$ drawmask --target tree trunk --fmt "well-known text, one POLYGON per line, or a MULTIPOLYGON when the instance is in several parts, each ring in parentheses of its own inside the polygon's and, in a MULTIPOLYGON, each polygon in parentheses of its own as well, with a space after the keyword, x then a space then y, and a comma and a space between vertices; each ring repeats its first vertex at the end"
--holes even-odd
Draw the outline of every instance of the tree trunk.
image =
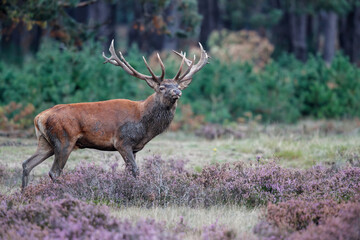
POLYGON ((128 36, 128 44, 129 48, 133 43, 135 43, 140 47, 139 39, 140 37, 140 33, 142 33, 138 30, 138 26, 140 26, 141 22, 138 20, 141 18, 142 12, 142 7, 140 1, 133 1, 133 8, 132 6, 134 16, 134 20, 129 27, 128 36))
POLYGON ((137 44, 141 51, 147 52, 151 52, 155 50, 159 50, 163 48, 164 35, 157 33, 155 29, 151 29, 151 25, 149 28, 149 22, 151 21, 151 17, 149 20, 149 15, 154 14, 151 12, 146 14, 144 8, 152 9, 152 2, 142 3, 143 2, 138 0, 133 2, 134 20, 130 27, 128 34, 128 44, 130 47, 133 43, 137 44))
POLYGON ((345 16, 340 19, 339 36, 339 42, 340 46, 343 50, 346 55, 348 55, 351 60, 352 60, 353 57, 351 52, 353 39, 353 31, 354 27, 352 22, 351 19, 353 19, 354 12, 350 12, 347 16, 345 16))
POLYGON ((313 54, 315 54, 319 52, 319 48, 320 44, 319 40, 320 34, 320 18, 319 14, 316 13, 309 16, 308 19, 307 36, 308 38, 307 43, 308 41, 307 51, 313 54))
POLYGON ((360 7, 356 7, 358 8, 355 8, 354 18, 353 23, 354 21, 354 31, 353 44, 352 49, 353 47, 353 56, 352 61, 357 64, 359 65, 360 64, 359 60, 360 62, 360 7))
POLYGON ((306 36, 307 30, 306 32, 307 26, 307 14, 303 13, 299 13, 291 12, 290 15, 291 38, 292 46, 292 50, 296 57, 298 59, 302 61, 306 61, 307 57, 307 51, 306 36))
POLYGON ((288 12, 284 12, 284 13, 278 24, 275 25, 272 29, 270 33, 270 38, 272 43, 274 43, 276 47, 274 51, 280 52, 285 51, 290 52, 292 48, 292 36, 291 31, 288 31, 291 29, 290 20, 290 15, 288 12))
POLYGON ((338 31, 338 26, 337 21, 338 23, 338 17, 336 13, 332 12, 325 12, 321 14, 322 16, 323 27, 324 33, 324 39, 323 56, 324 60, 329 64, 332 60, 335 55, 338 31))
POLYGON ((345 54, 349 56, 350 60, 358 65, 360 65, 360 51, 359 53, 360 45, 360 7, 357 7, 352 11, 345 17, 340 20, 339 35, 339 43, 345 54))
POLYGON ((166 17, 167 19, 171 19, 171 21, 167 23, 168 27, 168 31, 169 31, 171 35, 165 35, 163 43, 163 49, 170 50, 177 49, 178 45, 178 38, 176 37, 176 33, 180 27, 181 20, 180 17, 181 17, 177 9, 178 9, 178 1, 176 0, 172 0, 170 5, 166 10, 166 17))
MULTIPOLYGON (((25 55, 30 53, 34 53, 38 51, 40 44, 40 40, 43 32, 41 28, 37 25, 33 25, 32 29, 29 31, 23 23, 19 23, 9 34, 5 34, 1 36, 0 41, 0 57, 5 57, 8 62, 21 63, 25 55)), ((2 27, 5 28, 11 27, 3 23, 2 27)))
POLYGON ((98 28, 96 38, 102 40, 104 48, 106 48, 111 44, 111 40, 115 38, 115 21, 116 7, 110 3, 103 1, 99 1, 88 6, 88 24, 93 27, 98 28))
POLYGON ((199 0, 198 2, 198 6, 199 12, 203 17, 201 25, 199 40, 205 47, 207 46, 207 42, 208 38, 212 31, 220 28, 220 12, 219 7, 218 0, 199 0))

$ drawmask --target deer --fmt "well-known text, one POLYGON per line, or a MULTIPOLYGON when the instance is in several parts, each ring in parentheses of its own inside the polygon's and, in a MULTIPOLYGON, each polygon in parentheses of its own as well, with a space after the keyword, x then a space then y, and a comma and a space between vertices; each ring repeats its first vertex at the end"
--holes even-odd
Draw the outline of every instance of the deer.
POLYGON ((107 57, 103 51, 102 55, 106 62, 122 68, 125 72, 134 77, 145 81, 155 92, 143 101, 133 101, 126 99, 114 99, 105 101, 64 104, 56 105, 38 114, 34 119, 34 123, 37 140, 37 148, 35 153, 22 164, 23 171, 22 178, 22 192, 27 187, 29 180, 29 175, 32 169, 50 157, 54 155, 54 160, 49 173, 51 180, 55 182, 62 172, 71 152, 75 149, 90 148, 105 151, 118 151, 124 160, 126 170, 136 178, 139 174, 139 170, 135 161, 136 153, 143 149, 148 142, 168 128, 174 117, 178 99, 182 96, 182 92, 192 81, 193 75, 202 69, 208 62, 209 56, 199 42, 201 52, 199 61, 195 64, 196 55, 192 61, 186 57, 186 53, 174 51, 176 55, 182 58, 179 69, 172 79, 165 79, 165 67, 158 53, 157 58, 161 68, 161 76, 156 76, 143 56, 144 63, 150 74, 146 75, 138 72, 127 62, 119 50, 119 57, 114 48, 114 40, 112 40, 109 50, 111 56, 107 57), (184 61, 187 66, 187 70, 183 71, 184 61))

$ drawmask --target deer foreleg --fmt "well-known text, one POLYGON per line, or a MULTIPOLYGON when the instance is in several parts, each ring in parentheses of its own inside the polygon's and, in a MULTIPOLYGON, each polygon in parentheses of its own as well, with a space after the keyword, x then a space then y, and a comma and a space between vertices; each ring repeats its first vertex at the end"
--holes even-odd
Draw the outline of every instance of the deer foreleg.
POLYGON ((135 155, 132 150, 131 148, 126 148, 120 147, 118 148, 117 148, 119 152, 123 158, 125 162, 126 168, 127 170, 131 172, 134 177, 137 177, 139 174, 139 170, 135 161, 135 155))

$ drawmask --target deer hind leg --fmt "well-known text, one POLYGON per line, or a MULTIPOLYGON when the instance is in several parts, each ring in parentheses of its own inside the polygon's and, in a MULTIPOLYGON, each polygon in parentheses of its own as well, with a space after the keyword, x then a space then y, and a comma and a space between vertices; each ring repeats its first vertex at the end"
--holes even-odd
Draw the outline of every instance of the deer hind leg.
POLYGON ((38 140, 38 146, 36 151, 35 154, 23 162, 22 167, 23 167, 22 184, 22 192, 24 189, 28 184, 29 179, 29 175, 32 169, 48 158, 54 154, 54 150, 53 149, 46 139, 42 136, 40 136, 38 140))
POLYGON ((55 144, 55 156, 53 164, 49 173, 50 178, 55 182, 58 177, 60 176, 63 169, 64 168, 69 156, 73 149, 75 145, 75 142, 71 142, 67 140, 66 139, 63 143, 59 141, 55 144))

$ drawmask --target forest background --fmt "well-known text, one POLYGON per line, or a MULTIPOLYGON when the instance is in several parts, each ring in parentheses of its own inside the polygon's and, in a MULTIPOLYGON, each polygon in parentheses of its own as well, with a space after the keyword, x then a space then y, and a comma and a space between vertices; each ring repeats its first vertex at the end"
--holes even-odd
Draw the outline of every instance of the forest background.
POLYGON ((125 53, 127 60, 140 72, 147 72, 141 56, 145 55, 155 70, 160 71, 155 55, 158 51, 164 60, 168 77, 173 77, 180 63, 170 50, 183 50, 195 54, 198 49, 197 43, 201 42, 212 58, 209 64, 195 76, 192 85, 183 93, 174 129, 193 127, 208 122, 225 124, 237 122, 257 121, 267 123, 292 123, 304 118, 319 119, 335 119, 356 118, 360 116, 360 71, 358 67, 360 63, 360 3, 355 0, 269 0, 246 0, 242 1, 212 0, 141 0, 137 1, 93 0, 86 1, 70 0, 12 0, 1 0, 0 11, 0 129, 20 129, 30 127, 35 114, 56 104, 124 98, 143 100, 153 91, 143 83, 133 78, 114 66, 103 64, 102 52, 107 53, 111 40, 115 38, 115 48, 125 53))

